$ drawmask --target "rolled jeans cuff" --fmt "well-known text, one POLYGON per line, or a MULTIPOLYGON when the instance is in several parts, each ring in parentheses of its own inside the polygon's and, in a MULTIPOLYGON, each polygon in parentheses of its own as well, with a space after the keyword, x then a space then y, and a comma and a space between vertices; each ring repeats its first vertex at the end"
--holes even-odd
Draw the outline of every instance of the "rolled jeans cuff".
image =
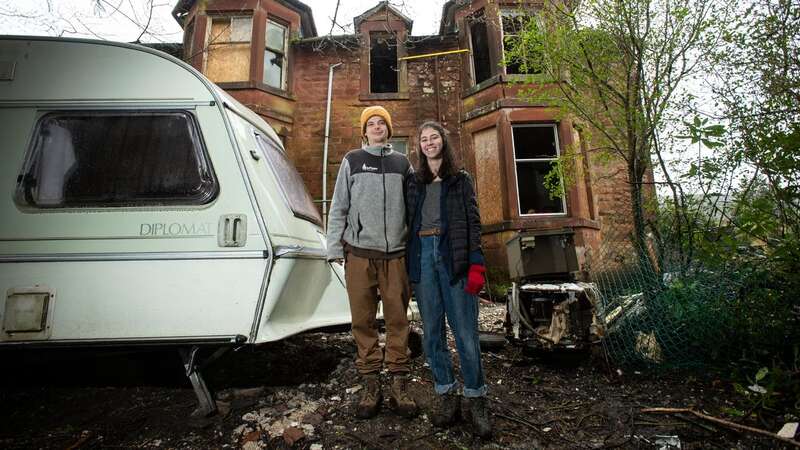
POLYGON ((447 394, 449 392, 456 387, 456 382, 454 382, 449 384, 443 385, 436 384, 434 387, 436 394, 441 395, 447 394))
POLYGON ((479 397, 486 396, 488 389, 485 384, 479 388, 468 388, 464 387, 463 391, 464 397, 469 398, 474 398, 479 397))

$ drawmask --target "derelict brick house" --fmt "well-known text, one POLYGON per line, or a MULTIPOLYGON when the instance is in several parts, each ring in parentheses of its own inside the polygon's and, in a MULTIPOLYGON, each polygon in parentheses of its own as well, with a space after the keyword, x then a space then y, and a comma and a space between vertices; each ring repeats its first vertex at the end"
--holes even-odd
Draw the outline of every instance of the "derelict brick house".
POLYGON ((514 82, 521 68, 502 64, 504 44, 512 41, 527 8, 536 8, 537 1, 501 0, 449 0, 443 7, 439 34, 431 36, 411 36, 412 21, 384 1, 354 19, 356 35, 318 36, 309 6, 297 0, 179 0, 172 13, 185 29, 183 58, 275 127, 315 199, 323 199, 323 158, 329 73, 332 77, 327 184, 327 199, 331 194, 342 156, 349 150, 360 146, 359 115, 363 107, 380 103, 393 114, 394 146, 416 160, 415 127, 425 119, 437 119, 445 125, 464 166, 475 178, 483 225, 485 251, 490 264, 501 269, 506 267, 505 244, 518 230, 573 229, 579 262, 583 267, 592 250, 596 251, 606 229, 630 229, 628 197, 623 175, 612 166, 592 164, 579 126, 546 106, 532 105, 516 98, 523 85, 514 82), (552 161, 563 152, 580 152, 574 179, 562 199, 550 199, 543 183, 552 161))

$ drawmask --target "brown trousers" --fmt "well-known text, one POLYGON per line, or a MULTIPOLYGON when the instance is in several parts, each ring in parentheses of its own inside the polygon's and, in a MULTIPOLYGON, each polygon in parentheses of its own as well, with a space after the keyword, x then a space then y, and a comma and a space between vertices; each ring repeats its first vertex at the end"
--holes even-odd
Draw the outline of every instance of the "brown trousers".
POLYGON ((384 360, 390 373, 409 373, 408 343, 409 325, 407 317, 407 309, 410 297, 410 291, 405 264, 405 258, 384 259, 362 258, 346 252, 345 276, 352 320, 352 333, 357 346, 356 367, 361 374, 377 373, 381 370, 384 360), (379 289, 383 306, 383 313, 386 329, 385 357, 378 343, 378 327, 376 319, 379 289))

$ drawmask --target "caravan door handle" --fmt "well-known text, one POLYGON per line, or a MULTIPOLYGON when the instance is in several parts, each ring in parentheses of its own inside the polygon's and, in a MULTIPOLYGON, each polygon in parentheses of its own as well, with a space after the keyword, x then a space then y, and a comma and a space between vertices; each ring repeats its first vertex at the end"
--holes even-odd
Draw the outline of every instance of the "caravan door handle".
POLYGON ((260 160, 261 157, 255 149, 251 149, 249 152, 252 158, 257 161, 260 160))
POLYGON ((241 247, 245 245, 247 234, 247 230, 246 215, 242 214, 225 214, 220 217, 218 227, 218 246, 223 247, 241 247))

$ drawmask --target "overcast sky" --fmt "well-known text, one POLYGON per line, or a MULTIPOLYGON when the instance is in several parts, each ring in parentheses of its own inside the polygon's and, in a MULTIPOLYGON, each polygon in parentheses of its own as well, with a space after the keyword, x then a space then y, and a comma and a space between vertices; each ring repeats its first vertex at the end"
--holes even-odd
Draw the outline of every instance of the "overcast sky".
MULTIPOLYGON (((141 34, 143 25, 149 22, 147 34, 141 36, 141 42, 181 42, 181 29, 172 17, 170 12, 178 0, 0 0, 0 34, 40 35, 95 38, 127 42, 135 41, 141 34), (152 18, 148 18, 151 3, 155 4, 152 18)), ((390 0, 394 5, 414 21, 412 35, 426 35, 438 33, 442 7, 446 0, 390 0)), ((334 26, 333 34, 352 33, 353 18, 378 4, 378 0, 341 0, 337 20, 346 30, 334 26)), ((301 0, 312 9, 318 34, 325 35, 331 30, 331 22, 337 0, 301 0)))

